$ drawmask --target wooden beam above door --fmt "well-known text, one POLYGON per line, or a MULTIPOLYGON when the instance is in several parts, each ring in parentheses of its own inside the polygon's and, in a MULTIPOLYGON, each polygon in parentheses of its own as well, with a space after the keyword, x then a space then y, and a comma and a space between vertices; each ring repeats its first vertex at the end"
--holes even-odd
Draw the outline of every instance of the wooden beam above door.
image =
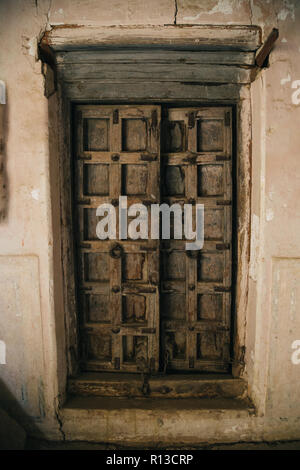
POLYGON ((45 32, 40 44, 42 48, 46 45, 56 51, 67 51, 95 47, 101 47, 105 48, 110 47, 130 47, 137 46, 160 47, 170 49, 184 49, 222 51, 222 50, 243 51, 256 51, 261 45, 261 28, 257 26, 237 25, 173 25, 151 26, 116 26, 88 27, 77 24, 72 25, 61 25, 55 26, 49 31, 45 32))

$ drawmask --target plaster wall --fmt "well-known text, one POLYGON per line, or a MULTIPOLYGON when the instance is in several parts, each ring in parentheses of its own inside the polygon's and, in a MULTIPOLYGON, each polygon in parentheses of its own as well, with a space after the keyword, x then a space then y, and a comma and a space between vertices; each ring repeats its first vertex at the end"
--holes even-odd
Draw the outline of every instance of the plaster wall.
MULTIPOLYGON (((300 248, 299 244, 300 220, 299 114, 300 110, 300 45, 300 0, 154 0, 150 1, 126 0, 37 0, 0 0, 0 79, 6 83, 7 92, 4 133, 7 182, 7 208, 5 217, 0 223, 0 339, 5 348, 5 358, 0 365, 1 402, 26 421, 28 429, 52 439, 62 439, 61 424, 57 418, 59 395, 64 391, 64 307, 59 256, 59 225, 60 221, 58 193, 59 166, 56 159, 50 160, 49 145, 53 149, 57 130, 48 126, 50 112, 55 112, 56 96, 51 97, 51 107, 44 94, 44 78, 37 52, 37 44, 43 33, 55 25, 97 25, 231 24, 260 25, 265 39, 272 27, 278 27, 280 36, 270 56, 270 67, 262 71, 251 86, 252 144, 251 251, 247 288, 249 298, 243 307, 246 311, 246 368, 244 374, 249 384, 249 392, 258 410, 258 417, 232 416, 223 427, 218 417, 210 417, 210 440, 239 440, 242 427, 247 439, 272 438, 300 438, 300 400, 298 390, 300 366, 292 362, 292 343, 300 338, 300 248)), ((187 440, 205 440, 205 425, 191 424, 191 415, 185 426, 178 414, 173 423, 180 430, 188 425, 187 440)), ((176 433, 162 425, 159 433, 171 441, 176 439, 176 433)), ((84 438, 84 430, 76 438, 84 438)), ((107 439, 114 440, 113 432, 107 439)))

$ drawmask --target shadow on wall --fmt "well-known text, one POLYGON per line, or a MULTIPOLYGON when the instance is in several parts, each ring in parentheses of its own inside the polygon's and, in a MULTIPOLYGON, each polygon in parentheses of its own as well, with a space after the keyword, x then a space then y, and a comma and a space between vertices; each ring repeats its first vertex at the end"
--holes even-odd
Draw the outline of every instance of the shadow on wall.
POLYGON ((43 435, 36 425, 35 421, 25 413, 15 397, 8 389, 4 383, 0 379, 0 450, 21 450, 25 448, 26 433, 22 426, 23 424, 29 432, 39 436, 42 440, 44 437, 43 435))

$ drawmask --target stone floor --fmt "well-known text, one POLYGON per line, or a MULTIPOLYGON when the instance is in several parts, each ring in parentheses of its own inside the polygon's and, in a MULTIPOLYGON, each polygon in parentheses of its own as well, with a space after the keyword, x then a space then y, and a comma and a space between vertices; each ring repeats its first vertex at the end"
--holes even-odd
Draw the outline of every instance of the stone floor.
MULTIPOLYGON (((277 441, 275 442, 262 442, 252 443, 246 442, 227 444, 205 445, 197 447, 183 447, 178 448, 174 446, 167 447, 159 450, 300 450, 300 441, 277 441)), ((27 439, 25 450, 138 450, 145 449, 142 447, 123 447, 98 443, 78 442, 56 442, 42 441, 34 439, 27 439)), ((148 450, 154 450, 159 449, 158 447, 154 447, 148 450)))

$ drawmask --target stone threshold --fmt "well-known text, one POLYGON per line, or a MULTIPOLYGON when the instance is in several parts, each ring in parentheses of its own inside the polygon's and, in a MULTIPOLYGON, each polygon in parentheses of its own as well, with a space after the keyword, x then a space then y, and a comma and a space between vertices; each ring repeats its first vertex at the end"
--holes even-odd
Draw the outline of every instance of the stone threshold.
POLYGON ((82 374, 78 377, 69 379, 68 386, 68 391, 70 395, 80 396, 138 398, 171 398, 178 398, 182 399, 186 398, 209 399, 237 399, 244 398, 247 394, 247 384, 243 379, 235 378, 226 374, 174 374, 150 376, 147 380, 146 388, 141 375, 135 374, 106 373, 88 372, 82 374))
POLYGON ((61 431, 64 440, 112 443, 125 445, 132 443, 152 446, 161 443, 175 444, 207 442, 216 438, 216 428, 221 432, 228 430, 231 439, 237 438, 239 426, 245 425, 254 415, 254 410, 248 400, 229 398, 202 399, 198 398, 165 399, 157 398, 113 398, 93 396, 76 396, 70 397, 58 413, 61 431))
POLYGON ((245 415, 253 414, 254 409, 250 402, 246 399, 235 399, 229 398, 219 399, 197 399, 193 398, 185 399, 166 399, 136 398, 79 397, 78 396, 69 398, 61 409, 61 413, 66 416, 70 415, 74 412, 78 411, 83 415, 86 411, 87 417, 91 415, 90 411, 100 412, 116 411, 120 412, 124 410, 177 411, 187 410, 188 411, 213 411, 224 412, 229 411, 244 412, 245 415))

